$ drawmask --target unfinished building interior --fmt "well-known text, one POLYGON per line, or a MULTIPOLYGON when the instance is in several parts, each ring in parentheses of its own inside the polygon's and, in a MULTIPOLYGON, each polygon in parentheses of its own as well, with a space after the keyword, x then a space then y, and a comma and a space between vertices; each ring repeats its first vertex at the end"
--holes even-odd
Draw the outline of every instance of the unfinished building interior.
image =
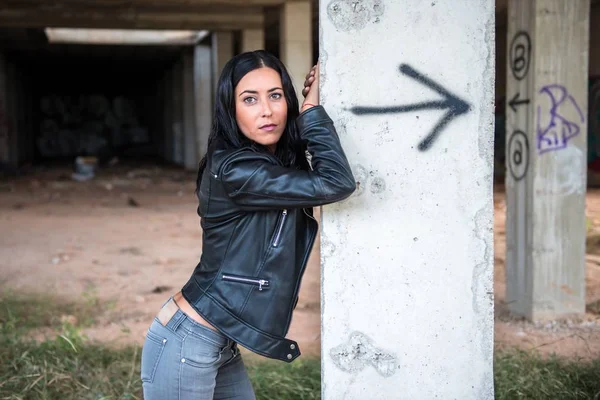
MULTIPOLYGON (((289 68, 298 87, 304 74, 318 59, 318 1, 253 0, 141 1, 86 1, 65 0, 49 3, 42 0, 17 1, 0 4, 0 166, 4 172, 14 172, 28 166, 43 164, 73 164, 76 156, 96 156, 100 164, 119 158, 174 164, 193 170, 204 151, 210 126, 215 81, 224 63, 238 52, 263 48, 280 57, 289 68), (155 36, 148 36, 151 29, 155 36)), ((591 169, 590 180, 595 183, 600 157, 600 68, 600 9, 598 1, 591 1, 590 16, 588 162, 591 169)), ((500 182, 505 178, 505 124, 507 53, 507 0, 496 0, 496 97, 495 174, 500 182)))
POLYGON ((117 159, 143 160, 178 165, 194 170, 206 144, 204 137, 210 128, 212 98, 219 71, 227 60, 239 52, 264 48, 279 56, 288 64, 295 78, 302 76, 316 60, 317 36, 312 33, 316 29, 317 1, 285 2, 279 0, 243 1, 200 1, 192 2, 176 0, 166 2, 76 1, 47 2, 41 1, 13 1, 0 5, 0 164, 5 172, 16 171, 32 165, 72 165, 77 156, 95 156, 100 166, 117 159))

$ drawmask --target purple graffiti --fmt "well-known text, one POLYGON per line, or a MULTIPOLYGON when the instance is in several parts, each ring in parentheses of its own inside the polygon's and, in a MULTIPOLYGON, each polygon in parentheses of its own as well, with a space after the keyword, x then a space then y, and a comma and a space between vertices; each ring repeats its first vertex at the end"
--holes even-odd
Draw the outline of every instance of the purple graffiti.
POLYGON ((552 107, 548 110, 549 121, 546 126, 542 126, 541 120, 542 114, 540 105, 537 108, 537 147, 539 154, 566 148, 569 140, 578 135, 581 132, 580 123, 584 123, 585 119, 583 114, 572 95, 570 95, 565 87, 561 85, 556 84, 544 86, 540 89, 539 93, 548 95, 552 107), (569 120, 561 114, 561 109, 564 110, 570 103, 580 116, 580 122, 569 120))

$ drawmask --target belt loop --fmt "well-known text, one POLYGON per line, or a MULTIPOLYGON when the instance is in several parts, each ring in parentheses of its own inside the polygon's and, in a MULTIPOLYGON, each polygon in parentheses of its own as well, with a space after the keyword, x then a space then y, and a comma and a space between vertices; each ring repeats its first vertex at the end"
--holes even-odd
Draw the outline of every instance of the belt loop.
POLYGON ((178 330, 177 329, 181 324, 184 320, 186 316, 185 315, 181 310, 182 309, 178 309, 178 310, 170 322, 171 328, 174 331, 178 330))

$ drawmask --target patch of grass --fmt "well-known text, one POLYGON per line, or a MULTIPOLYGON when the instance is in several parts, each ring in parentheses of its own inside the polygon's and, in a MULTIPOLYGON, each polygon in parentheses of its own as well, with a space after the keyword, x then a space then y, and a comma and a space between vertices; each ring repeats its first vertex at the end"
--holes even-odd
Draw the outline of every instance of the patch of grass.
POLYGON ((587 304, 586 308, 586 312, 592 313, 598 315, 600 315, 600 300, 587 304))
POLYGON ((86 344, 76 328, 67 324, 55 339, 39 343, 21 339, 11 333, 9 324, 3 324, 0 334, 0 398, 13 400, 22 399, 42 400, 51 399, 72 400, 78 399, 141 399, 141 383, 139 379, 139 348, 133 347, 117 350, 110 350, 101 346, 86 344))
POLYGON ((586 239, 586 253, 591 254, 600 255, 600 233, 596 232, 588 232, 586 239))
POLYGON ((77 304, 65 301, 49 295, 26 295, 14 293, 10 291, 5 291, 0 297, 0 324, 13 319, 17 328, 24 331, 37 328, 60 328, 64 318, 66 317, 77 325, 88 326, 92 324, 94 319, 91 317, 99 312, 100 306, 96 303, 93 304, 86 301, 84 304, 77 304))
MULTIPOLYGON (((78 327, 67 320, 57 323, 57 318, 66 313, 82 316, 76 312, 89 312, 82 306, 62 304, 58 306, 51 298, 42 300, 31 297, 20 299, 14 296, 0 299, 0 400, 47 400, 51 399, 68 400, 109 400, 142 399, 142 387, 140 379, 140 364, 141 348, 134 346, 116 350, 105 346, 88 343, 78 327), (56 336, 41 343, 28 339, 23 334, 28 329, 42 326, 56 327, 56 336)), ((526 399, 537 400, 600 400, 600 360, 591 361, 567 360, 554 357, 547 359, 536 354, 517 350, 497 352, 495 359, 495 380, 496 400, 526 399)), ((302 359, 290 364, 247 357, 247 366, 258 400, 307 400, 320 399, 320 359, 302 359)))
POLYGON ((279 361, 266 361, 247 363, 247 369, 252 381, 257 400, 272 400, 276 399, 297 400, 312 400, 321 398, 321 383, 320 360, 307 358, 302 360, 297 360, 290 364, 284 364, 279 361))
POLYGON ((494 369, 495 379, 496 399, 501 400, 526 399, 537 400, 559 400, 600 399, 600 360, 589 361, 573 360, 567 360, 556 357, 545 359, 534 353, 514 350, 500 353, 496 355, 494 369))
MULTIPOLYGON (((25 296, 11 294, 0 298, 0 399, 21 400, 46 400, 50 399, 71 400, 142 399, 142 387, 140 377, 140 366, 141 348, 134 346, 116 350, 109 347, 86 342, 78 324, 73 324, 71 319, 60 319, 65 314, 76 316, 75 321, 84 321, 87 314, 97 309, 98 304, 92 295, 85 297, 81 305, 64 302, 51 297, 25 296), (39 343, 27 338, 24 334, 32 328, 53 328, 56 333, 55 337, 39 343)), ((289 400, 320 399, 320 360, 309 359, 287 364, 272 361, 258 362, 253 360, 247 363, 258 400, 284 399, 289 400)))

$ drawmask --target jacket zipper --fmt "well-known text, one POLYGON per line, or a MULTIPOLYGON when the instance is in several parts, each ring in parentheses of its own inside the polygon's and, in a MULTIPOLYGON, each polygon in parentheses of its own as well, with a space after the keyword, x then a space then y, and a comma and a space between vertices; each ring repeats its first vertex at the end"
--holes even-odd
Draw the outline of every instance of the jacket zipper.
POLYGON ((241 283, 250 284, 258 286, 258 290, 261 291, 265 288, 268 288, 270 284, 268 280, 260 279, 254 279, 235 276, 227 275, 223 274, 222 277, 223 280, 241 283))
POLYGON ((282 210, 282 215, 276 231, 276 234, 273 243, 273 247, 277 247, 279 245, 283 228, 285 221, 287 217, 288 213, 287 209, 282 210))

